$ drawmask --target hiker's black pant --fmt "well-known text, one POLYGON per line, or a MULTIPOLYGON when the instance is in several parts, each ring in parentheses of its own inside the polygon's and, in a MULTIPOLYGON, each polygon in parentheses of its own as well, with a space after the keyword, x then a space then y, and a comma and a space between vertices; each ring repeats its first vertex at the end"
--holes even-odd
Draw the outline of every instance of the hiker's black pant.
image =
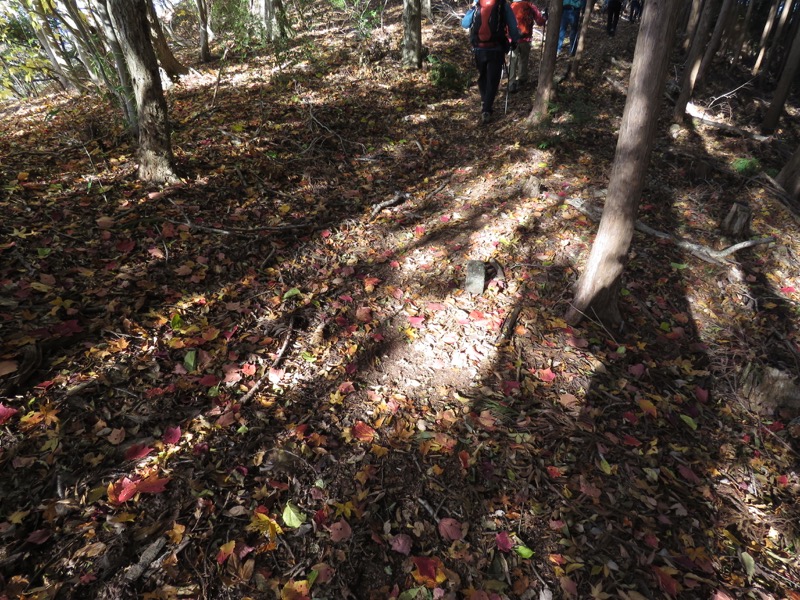
POLYGON ((478 48, 474 50, 476 63, 479 74, 478 83, 482 104, 482 112, 493 113, 493 105, 499 86, 501 80, 505 54, 502 49, 488 49, 478 48))
POLYGON ((620 15, 622 4, 620 0, 610 0, 608 7, 607 28, 607 32, 611 34, 615 33, 620 15))

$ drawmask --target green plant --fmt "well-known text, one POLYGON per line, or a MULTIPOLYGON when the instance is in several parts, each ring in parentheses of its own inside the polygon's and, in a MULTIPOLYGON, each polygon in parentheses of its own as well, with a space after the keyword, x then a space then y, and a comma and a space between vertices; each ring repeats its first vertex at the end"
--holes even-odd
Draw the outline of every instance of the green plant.
POLYGON ((464 73, 455 65, 446 61, 442 61, 434 55, 429 55, 428 60, 430 67, 428 76, 431 83, 436 87, 457 92, 463 92, 469 81, 469 76, 464 73))
POLYGON ((754 158, 738 158, 733 161, 732 166, 733 170, 742 175, 749 176, 753 175, 761 170, 761 166, 758 160, 754 158))

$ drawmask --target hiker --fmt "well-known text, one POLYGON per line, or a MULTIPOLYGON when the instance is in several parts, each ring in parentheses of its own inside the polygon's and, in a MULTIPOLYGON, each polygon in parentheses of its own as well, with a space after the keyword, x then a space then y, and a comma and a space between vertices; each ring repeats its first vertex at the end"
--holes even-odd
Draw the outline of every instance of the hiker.
POLYGON ((520 37, 515 16, 506 0, 476 0, 462 20, 462 27, 470 29, 470 41, 473 47, 476 65, 479 73, 478 84, 481 97, 481 123, 486 124, 491 120, 494 102, 502 76, 506 52, 516 50, 520 37))
POLYGON ((520 37, 516 49, 511 52, 509 64, 509 92, 514 93, 527 83, 529 62, 534 24, 540 26, 545 25, 545 20, 538 7, 529 0, 513 0, 511 7, 516 19, 520 37))
POLYGON ((614 36, 616 31, 617 26, 622 8, 622 0, 609 0, 608 6, 607 27, 607 32, 609 36, 614 36))
POLYGON ((579 32, 579 24, 581 12, 585 6, 585 0, 563 0, 563 9, 560 27, 558 43, 558 52, 561 52, 563 41, 569 29, 570 42, 569 55, 574 57, 577 47, 577 43, 579 32))

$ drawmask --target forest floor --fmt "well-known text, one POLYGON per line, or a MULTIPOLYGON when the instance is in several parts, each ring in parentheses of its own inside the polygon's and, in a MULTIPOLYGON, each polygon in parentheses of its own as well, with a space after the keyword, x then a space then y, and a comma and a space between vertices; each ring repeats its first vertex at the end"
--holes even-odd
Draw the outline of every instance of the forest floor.
POLYGON ((329 19, 276 54, 235 55, 196 70, 167 92, 181 185, 155 190, 135 181, 135 148, 126 142, 115 111, 98 100, 57 96, 2 108, 0 134, 3 221, 0 232, 0 598, 544 599, 549 598, 800 598, 799 396, 794 378, 800 370, 800 231, 769 181, 795 146, 796 109, 769 141, 751 138, 765 99, 730 75, 701 95, 713 118, 743 129, 740 133, 705 127, 669 128, 671 106, 666 100, 639 218, 653 228, 717 250, 733 244, 720 227, 734 202, 752 209, 752 236, 776 238, 711 264, 654 235, 636 234, 626 269, 622 329, 610 331, 590 320, 572 329, 562 320, 597 224, 569 203, 579 199, 602 207, 638 27, 622 20, 616 38, 607 37, 598 17, 591 25, 580 80, 561 82, 548 124, 525 131, 533 88, 506 97, 503 81, 492 125, 478 126, 479 102, 467 39, 452 17, 424 27, 430 54, 469 75, 472 83, 463 94, 431 84, 432 61, 420 72, 399 68, 400 28, 393 21, 367 39, 329 19), (490 266, 487 290, 474 295, 464 291, 466 263, 472 259, 490 266))

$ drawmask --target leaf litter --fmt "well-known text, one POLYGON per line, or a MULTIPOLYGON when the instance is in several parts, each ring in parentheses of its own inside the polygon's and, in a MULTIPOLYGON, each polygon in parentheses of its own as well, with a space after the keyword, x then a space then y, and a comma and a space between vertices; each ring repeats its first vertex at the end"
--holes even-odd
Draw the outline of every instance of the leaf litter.
MULTIPOLYGON (((212 111, 207 106, 212 70, 170 92, 176 155, 185 183, 155 191, 133 180, 134 155, 105 106, 55 97, 4 110, 0 145, 5 193, 0 354, 1 590, 7 597, 112 597, 130 589, 145 598, 256 596, 288 598, 468 598, 621 597, 798 597, 797 405, 760 403, 754 370, 796 368, 798 358, 796 257, 800 241, 767 189, 720 168, 702 183, 685 178, 687 142, 659 142, 641 211, 651 225, 714 245, 727 190, 736 189, 755 207, 753 229, 782 240, 722 266, 707 265, 653 238, 636 235, 621 301, 629 328, 613 333, 591 323, 571 329, 561 317, 596 227, 564 199, 595 196, 606 185, 613 149, 613 126, 625 100, 604 82, 602 60, 591 60, 586 82, 563 82, 564 113, 579 119, 590 106, 602 104, 580 134, 562 118, 530 134, 519 127, 531 100, 517 94, 495 132, 475 127, 476 92, 457 95, 430 87, 425 74, 341 60, 341 40, 316 36, 319 64, 282 72, 278 90, 263 77, 269 56, 241 57, 236 86, 225 80, 212 111), (481 296, 463 293, 464 264, 470 259, 501 264, 481 296), (108 124, 101 140, 80 137, 89 117, 108 124), (373 207, 398 194, 401 200, 373 214, 373 207)), ((431 34, 432 51, 472 73, 463 36, 454 27, 431 34)), ((739 138, 716 138, 704 160, 723 165, 748 148, 739 138)), ((598 43, 597 53, 624 52, 621 36, 598 43)))

